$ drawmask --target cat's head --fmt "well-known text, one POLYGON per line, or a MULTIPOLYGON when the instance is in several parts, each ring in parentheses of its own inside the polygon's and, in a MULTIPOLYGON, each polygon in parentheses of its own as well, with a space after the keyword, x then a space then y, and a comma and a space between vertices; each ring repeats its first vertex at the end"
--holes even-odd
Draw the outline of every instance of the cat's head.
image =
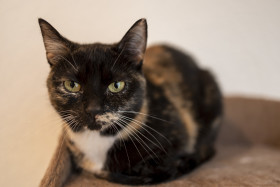
POLYGON ((147 35, 147 25, 145 19, 140 19, 129 29, 120 42, 110 45, 97 43, 91 44, 79 44, 71 41, 60 35, 58 31, 43 19, 39 19, 39 23, 41 30, 46 51, 47 59, 51 69, 47 82, 49 94, 52 105, 73 131, 79 131, 83 129, 98 130, 103 130, 111 127, 115 123, 119 123, 118 128, 124 127, 130 119, 135 117, 136 113, 140 111, 145 101, 145 80, 142 73, 142 64, 146 47, 147 35), (124 117, 124 111, 127 111, 124 117))

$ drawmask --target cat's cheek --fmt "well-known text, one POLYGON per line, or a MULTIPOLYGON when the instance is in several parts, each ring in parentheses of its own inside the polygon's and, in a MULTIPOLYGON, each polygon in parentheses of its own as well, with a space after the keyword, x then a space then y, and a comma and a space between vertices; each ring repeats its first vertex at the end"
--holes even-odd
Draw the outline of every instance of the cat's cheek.
POLYGON ((55 98, 55 102, 59 104, 60 105, 64 105, 68 103, 68 99, 66 99, 62 96, 60 95, 56 95, 55 98))
POLYGON ((127 100, 129 101, 126 101, 124 105, 119 107, 118 106, 118 111, 127 111, 134 110, 132 106, 136 103, 132 100, 127 100))
POLYGON ((62 107, 67 106, 67 105, 69 101, 68 99, 60 95, 55 95, 51 97, 52 104, 55 105, 62 107))

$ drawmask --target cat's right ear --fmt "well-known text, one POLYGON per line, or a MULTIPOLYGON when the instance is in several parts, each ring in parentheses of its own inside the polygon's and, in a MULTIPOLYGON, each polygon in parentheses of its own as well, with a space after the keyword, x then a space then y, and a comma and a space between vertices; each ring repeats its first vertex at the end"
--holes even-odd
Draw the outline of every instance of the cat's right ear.
POLYGON ((69 44, 70 46, 69 41, 59 34, 59 32, 52 26, 46 21, 40 18, 38 20, 43 38, 44 44, 46 50, 46 54, 48 61, 51 66, 55 64, 58 60, 70 52, 69 44))
POLYGON ((147 40, 147 24, 146 19, 140 19, 129 29, 125 35, 121 40, 118 45, 119 49, 124 52, 129 59, 131 61, 138 66, 140 65, 141 66, 146 48, 147 40))

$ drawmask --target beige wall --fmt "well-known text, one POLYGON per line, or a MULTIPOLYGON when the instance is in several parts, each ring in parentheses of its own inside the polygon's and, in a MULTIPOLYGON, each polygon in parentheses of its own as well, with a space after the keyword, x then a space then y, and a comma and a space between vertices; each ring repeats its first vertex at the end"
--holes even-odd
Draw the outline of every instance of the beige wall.
POLYGON ((59 132, 59 120, 49 105, 45 83, 49 68, 46 61, 44 49, 38 25, 37 18, 41 17, 47 20, 52 24, 65 36, 75 41, 82 42, 113 42, 118 41, 130 26, 138 19, 143 17, 147 18, 149 26, 149 43, 168 42, 194 55, 200 64, 213 70, 216 74, 226 94, 240 94, 275 98, 280 99, 280 52, 280 0, 221 0, 203 1, 199 0, 185 1, 150 0, 132 1, 127 0, 123 1, 108 0, 100 1, 89 0, 81 1, 43 1, 1 0, 0 5, 0 73, 1 82, 0 103, 0 153, 0 186, 36 186, 45 169, 56 144, 56 138, 59 132))

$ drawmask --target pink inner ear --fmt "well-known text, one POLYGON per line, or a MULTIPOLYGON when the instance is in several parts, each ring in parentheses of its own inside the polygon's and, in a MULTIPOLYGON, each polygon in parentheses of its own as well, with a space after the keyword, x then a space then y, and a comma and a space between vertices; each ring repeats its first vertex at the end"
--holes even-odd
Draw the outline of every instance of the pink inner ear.
POLYGON ((48 59, 52 59, 55 55, 53 53, 47 52, 47 57, 48 59))

